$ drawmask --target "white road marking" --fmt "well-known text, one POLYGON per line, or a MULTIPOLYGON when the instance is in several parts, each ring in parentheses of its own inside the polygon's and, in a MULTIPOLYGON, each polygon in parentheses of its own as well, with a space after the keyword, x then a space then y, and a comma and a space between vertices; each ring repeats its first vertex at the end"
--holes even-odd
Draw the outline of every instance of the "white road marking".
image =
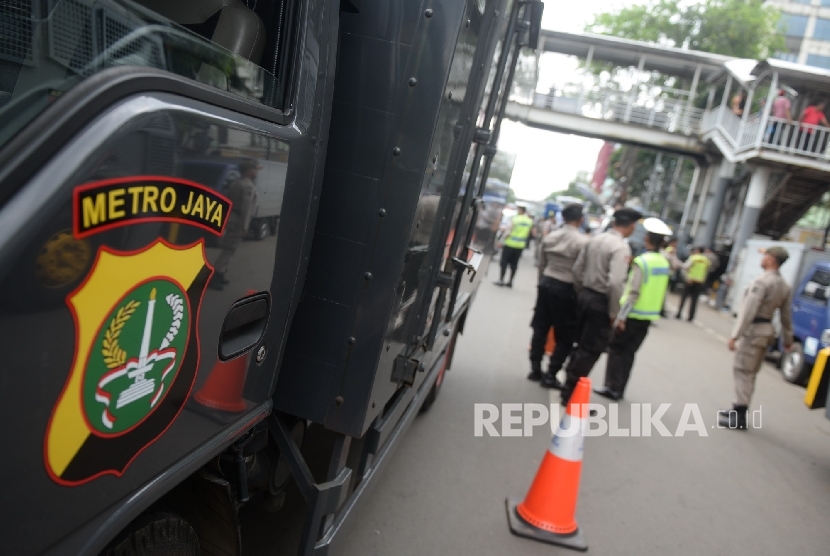
MULTIPOLYGON (((728 343, 728 339, 715 331, 714 329, 705 325, 701 322, 695 319, 692 323, 696 326, 702 329, 709 334, 713 336, 723 343, 728 343)), ((676 314, 677 307, 669 303, 666 303, 666 309, 676 314)))

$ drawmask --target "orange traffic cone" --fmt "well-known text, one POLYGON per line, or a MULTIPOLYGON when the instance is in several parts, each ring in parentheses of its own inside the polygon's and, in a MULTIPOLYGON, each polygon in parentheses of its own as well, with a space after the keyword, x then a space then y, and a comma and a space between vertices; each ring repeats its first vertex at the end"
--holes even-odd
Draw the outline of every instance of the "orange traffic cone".
POLYGON ((246 373, 248 365, 248 356, 246 355, 227 361, 218 360, 203 386, 194 397, 195 401, 209 408, 232 412, 241 412, 248 408, 242 396, 246 373))
MULTIPOLYGON (((550 327, 544 350, 545 355, 551 356, 555 348, 555 340, 554 329, 550 327)), ((528 351, 530 351, 532 346, 529 342, 528 347, 528 351)))
POLYGON ((554 329, 550 328, 548 336, 545 347, 545 355, 551 356, 555 348, 555 342, 554 329))
POLYGON ((516 535, 583 551, 588 548, 575 519, 584 444, 584 419, 588 414, 588 405, 591 389, 590 380, 586 377, 580 379, 571 397, 564 416, 524 501, 507 498, 507 510, 510 529, 516 535))

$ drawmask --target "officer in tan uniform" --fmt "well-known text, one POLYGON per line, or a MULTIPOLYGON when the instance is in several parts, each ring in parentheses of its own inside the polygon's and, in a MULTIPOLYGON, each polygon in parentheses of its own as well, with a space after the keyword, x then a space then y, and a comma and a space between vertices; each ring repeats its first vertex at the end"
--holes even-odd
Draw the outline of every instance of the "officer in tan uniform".
POLYGON ((220 243, 222 249, 214 265, 215 273, 208 286, 212 289, 221 290, 230 283, 226 276, 233 256, 247 233, 257 204, 257 189, 254 183, 261 167, 255 159, 246 159, 238 164, 240 177, 229 185, 226 194, 232 204, 225 231, 220 243))
POLYGON ((771 322, 776 309, 780 310, 784 347, 789 350, 793 341, 793 332, 791 314, 792 290, 779 273, 779 268, 788 258, 788 253, 783 247, 775 246, 766 250, 760 266, 766 271, 750 283, 745 292, 738 315, 727 346, 732 351, 737 351, 733 368, 735 388, 735 398, 732 410, 720 410, 719 415, 719 426, 734 429, 746 429, 747 425, 746 415, 754 389, 756 377, 769 346, 775 336, 774 328, 771 322))
POLYGON ((536 303, 531 324, 533 331, 530 354, 531 367, 530 380, 541 380, 541 385, 550 388, 561 388, 561 384, 556 377, 573 348, 577 319, 577 296, 574 286, 573 266, 584 245, 589 241, 589 237, 581 233, 579 229, 584 222, 583 205, 574 203, 564 207, 562 214, 565 223, 562 227, 546 235, 541 242, 539 252, 539 278, 536 303), (542 362, 545 344, 551 327, 553 327, 556 340, 554 351, 551 356, 547 373, 542 375, 542 362))
POLYGON ((581 251, 573 267, 574 285, 578 293, 577 313, 578 319, 575 335, 578 340, 578 348, 572 352, 566 370, 567 379, 562 389, 562 404, 566 405, 579 379, 588 375, 599 357, 608 346, 612 330, 612 324, 617 318, 631 259, 631 249, 625 239, 633 233, 641 216, 639 212, 630 208, 622 208, 614 213, 611 229, 592 238, 581 251))

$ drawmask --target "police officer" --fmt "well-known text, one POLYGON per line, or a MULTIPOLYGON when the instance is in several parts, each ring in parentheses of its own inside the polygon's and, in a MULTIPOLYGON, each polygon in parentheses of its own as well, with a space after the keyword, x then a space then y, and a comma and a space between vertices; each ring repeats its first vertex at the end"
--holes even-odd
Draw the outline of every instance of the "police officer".
POLYGON ((578 347, 571 355, 566 371, 567 377, 562 390, 562 403, 567 403, 579 379, 589 374, 594 364, 607 346, 611 336, 612 324, 616 319, 620 308, 620 300, 626 280, 632 251, 625 239, 633 233, 641 216, 639 212, 630 208, 621 208, 614 213, 611 228, 591 239, 583 248, 573 268, 574 284, 578 291, 578 322, 577 327, 578 347))
POLYGON ((545 236, 540 245, 539 254, 539 279, 536 304, 532 321, 533 333, 530 352, 531 372, 527 379, 541 381, 542 386, 550 388, 562 388, 556 375, 571 352, 575 339, 574 334, 577 322, 577 297, 574 287, 573 267, 579 254, 589 238, 578 230, 584 221, 582 204, 575 203, 565 206, 562 212, 564 223, 562 227, 545 236), (542 362, 546 340, 552 326, 556 337, 556 345, 551 356, 547 373, 542 374, 542 362))
POLYGON ((676 315, 676 319, 682 319, 682 311, 687 298, 690 298, 690 304, 688 320, 691 323, 694 319, 698 299, 704 288, 711 262, 702 252, 702 247, 695 247, 683 267, 686 274, 686 279, 679 307, 676 315))
POLYGON ((658 218, 648 218, 642 223, 646 231, 645 242, 646 251, 633 260, 625 291, 620 301, 622 306, 614 323, 614 334, 610 342, 607 363, 604 386, 593 390, 598 394, 613 400, 618 400, 622 398, 629 378, 635 355, 645 338, 652 322, 659 319, 669 282, 671 263, 660 251, 664 239, 672 233, 670 228, 658 218))
POLYGON ((231 202, 231 209, 224 234, 220 241, 221 251, 214 265, 216 271, 208 287, 221 291, 229 282, 226 276, 232 258, 248 231, 257 203, 257 190, 254 183, 262 166, 254 159, 246 159, 239 163, 240 177, 229 185, 226 194, 231 202))
POLYGON ((789 351, 793 341, 793 332, 791 314, 792 290, 779 273, 779 268, 788 258, 788 253, 783 247, 775 246, 766 250, 760 265, 766 271, 751 282, 744 293, 737 319, 734 325, 728 344, 730 351, 737 351, 733 367, 735 394, 733 409, 719 411, 719 426, 735 429, 746 429, 747 423, 746 416, 753 392, 757 374, 764 359, 768 347, 775 337, 775 332, 771 322, 775 310, 779 308, 784 346, 789 351))
POLYGON ((503 242, 503 246, 500 261, 500 277, 495 285, 512 287, 514 278, 520 258, 529 241, 533 225, 533 220, 526 213, 526 207, 522 205, 517 205, 518 214, 513 217, 510 225, 506 233, 506 238, 503 242), (508 265, 510 268, 510 278, 507 283, 503 282, 508 265))

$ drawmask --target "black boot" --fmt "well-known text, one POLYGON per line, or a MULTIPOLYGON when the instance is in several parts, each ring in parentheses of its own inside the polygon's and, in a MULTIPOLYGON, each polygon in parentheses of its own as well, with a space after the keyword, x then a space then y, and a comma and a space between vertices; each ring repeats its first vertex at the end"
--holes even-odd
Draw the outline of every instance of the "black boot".
POLYGON ((527 378, 532 381, 540 381, 543 375, 540 361, 531 361, 531 371, 527 378))
POLYGON ((556 377, 557 371, 549 371, 543 374, 541 381, 541 386, 546 388, 557 389, 561 390, 563 385, 556 377))
POLYGON ((211 279, 208 285, 208 288, 220 291, 224 289, 224 286, 231 282, 227 279, 223 273, 216 272, 211 279))
POLYGON ((745 430, 747 429, 747 423, 746 416, 748 408, 745 406, 734 405, 732 409, 726 409, 718 411, 718 425, 722 428, 745 430))
POLYGON ((613 401, 617 401, 622 399, 622 395, 606 386, 601 386, 603 387, 593 389, 594 392, 599 395, 609 399, 613 401))

